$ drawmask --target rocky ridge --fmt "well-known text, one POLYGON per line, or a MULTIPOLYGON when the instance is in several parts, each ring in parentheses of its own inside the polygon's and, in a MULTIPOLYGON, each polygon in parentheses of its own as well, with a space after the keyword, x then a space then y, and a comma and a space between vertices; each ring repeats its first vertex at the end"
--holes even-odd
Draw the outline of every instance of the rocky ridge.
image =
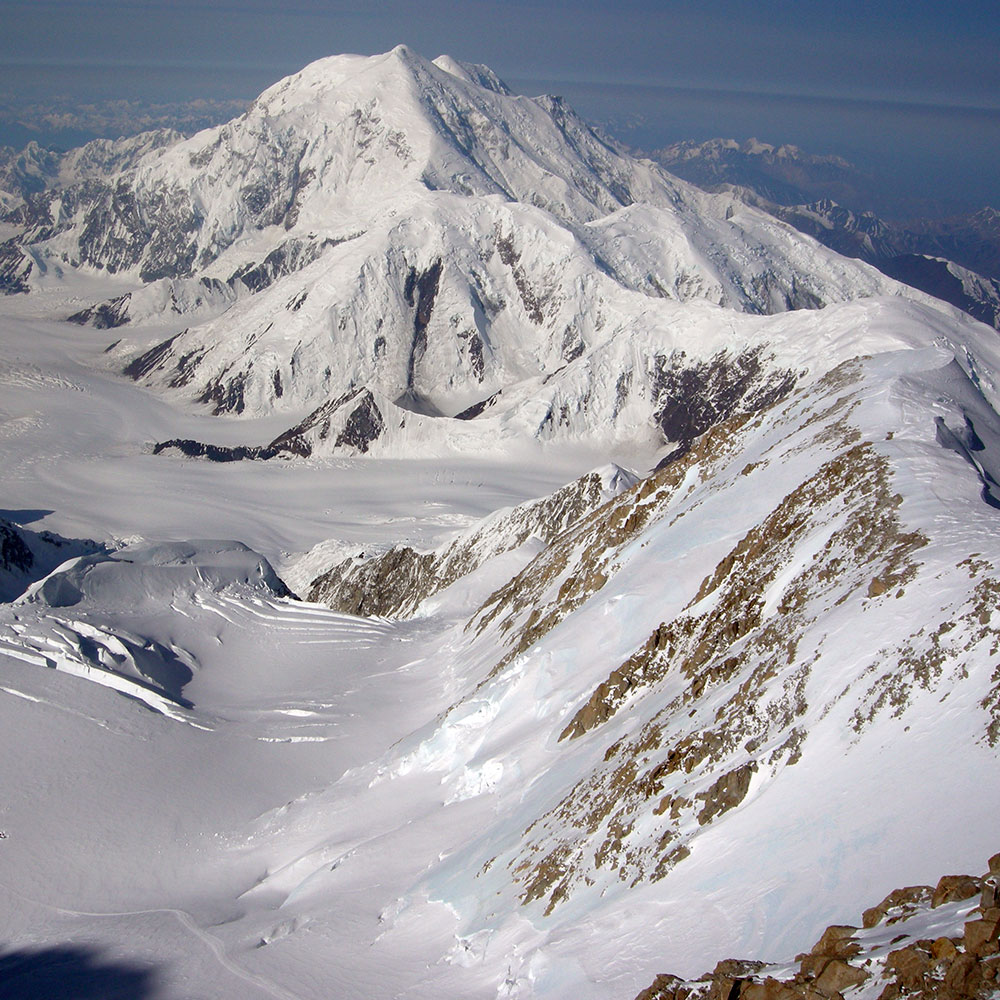
MULTIPOLYGON (((921 350, 848 360, 813 382, 798 384, 758 408, 721 416, 652 473, 607 499, 586 488, 558 529, 491 574, 478 577, 476 552, 501 552, 522 538, 525 524, 558 500, 531 505, 469 531, 451 547, 424 554, 404 547, 341 561, 316 580, 309 597, 354 612, 409 616, 439 587, 461 579, 462 625, 449 639, 451 670, 461 677, 452 706, 377 764, 371 787, 429 768, 441 771, 446 796, 462 798, 482 779, 501 806, 475 844, 427 876, 435 887, 477 871, 478 893, 518 902, 542 926, 559 929, 589 907, 684 883, 703 843, 748 823, 771 830, 776 821, 812 824, 825 809, 795 787, 855 782, 856 760, 888 744, 921 758, 929 788, 951 773, 950 752, 935 734, 946 718, 964 720, 954 753, 993 761, 1000 736, 1000 686, 994 665, 1000 641, 994 611, 1000 580, 975 523, 996 516, 984 492, 1000 466, 1000 422, 976 383, 948 352, 921 350), (505 776, 515 737, 519 780, 505 776), (923 407, 944 406, 941 431, 923 407), (591 644, 602 649, 600 658, 580 656, 591 644), (932 763, 920 747, 937 747, 932 763)), ((887 837, 903 822, 885 814, 874 779, 856 819, 877 815, 887 837)))
POLYGON ((809 952, 796 956, 797 966, 731 959, 721 960, 710 974, 686 981, 671 975, 660 975, 636 1000, 830 1000, 837 998, 893 1000, 903 997, 938 998, 942 1000, 995 997, 1000 989, 1000 853, 990 858, 984 876, 950 875, 942 877, 936 886, 912 886, 892 891, 882 902, 864 911, 861 926, 830 925, 809 952))
POLYGON ((532 539, 545 545, 609 498, 634 485, 637 477, 615 465, 589 474, 551 495, 495 514, 436 551, 421 553, 409 547, 394 547, 385 552, 366 556, 365 552, 349 557, 314 579, 308 588, 307 599, 347 613, 364 616, 405 617, 414 614, 423 602, 429 597, 501 555, 519 548, 532 539))

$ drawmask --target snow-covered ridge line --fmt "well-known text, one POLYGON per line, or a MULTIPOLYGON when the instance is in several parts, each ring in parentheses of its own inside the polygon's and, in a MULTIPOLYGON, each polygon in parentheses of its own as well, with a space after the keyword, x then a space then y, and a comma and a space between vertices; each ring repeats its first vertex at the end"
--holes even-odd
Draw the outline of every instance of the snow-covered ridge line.
POLYGON ((333 609, 364 616, 403 617, 414 614, 425 600, 505 553, 516 550, 532 539, 544 544, 610 498, 636 484, 636 475, 613 465, 587 475, 549 496, 511 509, 497 511, 486 520, 435 551, 422 553, 406 546, 368 555, 362 552, 345 559, 313 579, 308 590, 308 601, 325 604, 333 609))
POLYGON ((24 592, 29 585, 45 577, 62 564, 78 556, 107 551, 107 546, 89 539, 68 539, 48 531, 36 532, 0 517, 0 602, 12 601, 24 592))
MULTIPOLYGON (((540 936, 559 935, 595 909, 661 899, 697 883, 705 852, 747 826, 771 845, 805 822, 795 851, 814 848, 807 826, 829 808, 801 789, 858 782, 853 769, 899 743, 903 760, 915 753, 934 774, 952 775, 956 768, 941 759, 947 740, 930 735, 960 718, 964 735, 948 745, 993 761, 1000 738, 998 688, 992 660, 1000 639, 993 611, 1000 581, 972 523, 996 515, 981 496, 980 472, 942 438, 926 407, 933 400, 951 434, 976 443, 977 464, 993 469, 1000 458, 1000 420, 959 365, 944 352, 924 350, 850 361, 753 414, 737 414, 715 425, 663 468, 575 519, 524 561, 499 565, 492 579, 477 579, 474 561, 447 609, 453 616, 460 600, 481 602, 448 644, 457 693, 450 708, 357 775, 356 805, 439 775, 446 803, 483 802, 488 827, 421 875, 410 896, 448 900, 460 909, 465 939, 486 932, 477 900, 519 902, 540 936), (942 714, 940 700, 958 699, 942 714), (944 508, 969 515, 941 517, 944 508)), ((319 844, 275 878, 271 891, 312 893, 342 877, 328 874, 328 850, 319 844)), ((888 815, 877 768, 858 793, 865 803, 848 822, 887 838, 907 829, 905 816, 888 815)), ((401 549, 338 567, 348 600, 366 567, 391 574, 401 549)), ((405 571, 391 607, 420 599, 419 573, 405 571)), ((463 537, 503 538, 502 521, 486 522, 463 537)), ((296 805, 292 815, 323 814, 325 796, 296 805)), ((754 907, 752 892, 731 918, 737 929, 754 907)), ((351 784, 324 795, 350 794, 351 784)))
MULTIPOLYGON (((33 282, 31 267, 113 273, 143 284, 71 317, 103 328, 177 316, 178 331, 151 349, 147 338, 126 335, 110 355, 133 377, 158 391, 218 414, 252 417, 279 411, 314 414, 275 449, 288 454, 401 453, 429 434, 428 415, 505 414, 500 439, 574 437, 610 421, 613 440, 655 436, 655 373, 637 370, 650 340, 708 358, 682 326, 706 304, 757 316, 816 309, 873 296, 919 296, 862 264, 845 260, 730 195, 711 196, 608 143, 558 99, 515 96, 485 68, 423 58, 402 46, 375 57, 341 56, 320 60, 265 91, 238 120, 151 152, 109 180, 52 191, 20 238, 3 245, 0 264, 11 291, 33 282), (367 408, 359 433, 328 425, 328 417, 363 388, 367 408)), ((753 349, 763 340, 740 328, 723 344, 717 313, 712 351, 753 349)), ((451 429, 462 451, 483 429, 451 429)), ((333 421, 349 421, 357 405, 333 421)))

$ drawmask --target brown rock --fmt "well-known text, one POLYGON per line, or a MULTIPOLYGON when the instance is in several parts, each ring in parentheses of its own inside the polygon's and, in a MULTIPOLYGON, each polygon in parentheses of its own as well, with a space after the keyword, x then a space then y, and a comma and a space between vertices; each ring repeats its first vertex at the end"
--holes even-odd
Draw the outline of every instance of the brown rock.
POLYGON ((932 943, 931 950, 934 959, 949 961, 953 960, 958 953, 955 944, 948 937, 939 937, 932 943))
POLYGON ((979 958, 994 954, 1000 951, 1000 945, 998 945, 998 932, 1000 925, 996 920, 968 920, 965 925, 964 944, 967 954, 979 958))
POLYGON ((718 977, 713 976, 709 989, 706 995, 707 1000, 729 1000, 734 997, 739 997, 747 981, 741 978, 724 976, 718 977))
POLYGON ((995 875, 1000 876, 1000 853, 997 853, 988 860, 988 869, 991 875, 995 875))
POLYGON ((728 977, 733 978, 739 978, 750 977, 765 967, 766 963, 759 961, 728 958, 719 961, 711 974, 712 978, 728 977))
POLYGON ((944 982, 945 986, 962 994, 972 995, 982 983, 982 973, 976 960, 972 955, 960 954, 956 958, 945 975, 944 982))
POLYGON ((907 947, 890 952, 886 961, 886 971, 892 973, 895 979, 904 990, 911 991, 923 989, 926 984, 925 977, 930 970, 931 964, 929 956, 913 947, 907 947))
POLYGON ((858 928, 853 926, 845 925, 830 925, 810 951, 812 955, 822 955, 840 958, 847 958, 856 954, 861 950, 859 945, 853 937, 858 928))
POLYGON ((863 918, 863 927, 870 928, 882 921, 890 910, 902 907, 925 905, 931 901, 934 890, 931 886, 920 885, 896 889, 889 893, 879 904, 864 911, 863 918))
POLYGON ((868 974, 851 966, 839 959, 835 959, 828 963, 815 983, 816 989, 829 996, 865 982, 868 974))
POLYGON ((679 1000, 677 995, 678 987, 682 986, 683 981, 675 976, 667 974, 659 974, 649 988, 638 994, 635 1000, 679 1000))
POLYGON ((818 978, 828 963, 832 960, 831 956, 806 954, 800 959, 800 973, 812 979, 818 978))
POLYGON ((800 986, 798 993, 802 1000, 829 1000, 817 990, 808 985, 800 986))
POLYGON ((812 986, 807 985, 799 987, 799 996, 804 1000, 827 1000, 827 997, 822 994, 819 990, 813 988, 812 986))
POLYGON ((739 996, 739 1000, 800 1000, 799 992, 787 984, 768 976, 762 983, 751 983, 744 987, 739 996))
POLYGON ((996 876, 990 876, 983 880, 983 885, 980 906, 985 910, 1000 906, 1000 879, 996 876))
POLYGON ((995 955, 981 961, 980 965, 985 974, 986 970, 992 970, 995 976, 1000 975, 1000 955, 995 955))
POLYGON ((941 878, 935 888, 931 902, 931 907, 935 908, 945 903, 964 900, 972 897, 981 892, 982 884, 981 879, 968 875, 948 875, 941 878))
POLYGON ((749 762, 723 775, 705 792, 698 796, 705 800, 705 805, 697 815, 698 823, 705 826, 717 816, 734 808, 742 802, 748 792, 753 773, 757 770, 757 762, 749 762))

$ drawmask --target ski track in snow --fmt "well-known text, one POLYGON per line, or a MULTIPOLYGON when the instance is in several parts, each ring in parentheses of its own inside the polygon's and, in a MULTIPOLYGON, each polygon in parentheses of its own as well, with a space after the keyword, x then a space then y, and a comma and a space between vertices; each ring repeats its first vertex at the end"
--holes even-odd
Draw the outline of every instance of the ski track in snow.
POLYGON ((5 885, 6 891, 32 904, 54 912, 74 916, 99 919, 104 918, 110 919, 165 914, 175 918, 181 926, 206 945, 218 963, 231 974, 263 991, 278 1000, 300 1000, 297 996, 268 981, 241 968, 228 957, 221 942, 198 925, 188 912, 180 909, 164 907, 136 910, 103 912, 74 909, 33 899, 5 885))

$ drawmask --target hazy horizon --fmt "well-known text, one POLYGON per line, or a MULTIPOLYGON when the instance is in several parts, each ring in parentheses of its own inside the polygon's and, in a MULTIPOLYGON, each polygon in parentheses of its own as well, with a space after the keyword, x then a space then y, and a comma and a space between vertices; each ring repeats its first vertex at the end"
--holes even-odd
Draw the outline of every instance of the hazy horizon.
POLYGON ((152 124, 169 124, 172 112, 183 129, 230 117, 232 102, 248 101, 272 83, 317 58, 344 51, 373 55, 403 42, 430 59, 442 53, 488 65, 520 93, 561 93, 583 115, 622 140, 647 150, 684 139, 757 137, 770 143, 793 143, 814 154, 839 154, 910 199, 946 203, 956 210, 1000 203, 995 164, 1000 155, 1000 8, 985 0, 958 0, 946 9, 932 0, 800 4, 785 0, 763 0, 752 7, 736 0, 429 0, 418 8, 395 1, 374 5, 337 0, 0 0, 0 144, 19 145, 33 136, 44 144, 76 144, 96 134, 108 135, 113 123, 158 107, 152 124), (105 114, 106 131, 64 115, 62 128, 53 128, 50 112, 125 101, 117 116, 105 114))

